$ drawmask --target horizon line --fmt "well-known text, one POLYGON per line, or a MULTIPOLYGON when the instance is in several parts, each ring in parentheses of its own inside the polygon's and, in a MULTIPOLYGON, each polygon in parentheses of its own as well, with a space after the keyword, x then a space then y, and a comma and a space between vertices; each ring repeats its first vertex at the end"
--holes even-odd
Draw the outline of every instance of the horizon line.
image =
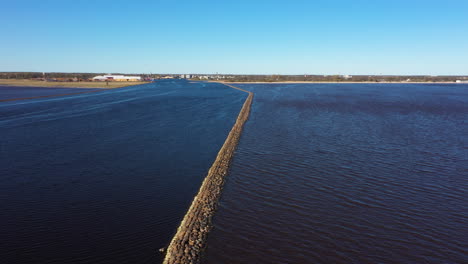
POLYGON ((67 71, 0 71, 0 74, 7 73, 53 73, 76 74, 128 74, 151 75, 179 75, 183 74, 198 75, 240 75, 261 76, 268 75, 291 76, 424 76, 435 77, 444 76, 448 77, 451 76, 464 77, 468 77, 468 73, 466 74, 346 74, 338 73, 329 74, 311 73, 293 74, 271 73, 196 73, 190 72, 168 73, 142 72, 97 72, 67 71))

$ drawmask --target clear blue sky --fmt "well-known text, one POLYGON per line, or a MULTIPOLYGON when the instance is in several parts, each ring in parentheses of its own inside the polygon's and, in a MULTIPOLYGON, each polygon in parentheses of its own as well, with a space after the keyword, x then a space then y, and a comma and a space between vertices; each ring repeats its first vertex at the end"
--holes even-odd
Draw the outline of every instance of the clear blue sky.
POLYGON ((0 71, 114 72, 137 73, 147 72, 160 73, 216 73, 285 74, 422 74, 437 75, 458 74, 468 75, 468 0, 360 0, 258 1, 252 0, 218 1, 135 0, 131 1, 87 0, 11 0, 0 3, 0 22, 2 26, 0 44, 0 71))

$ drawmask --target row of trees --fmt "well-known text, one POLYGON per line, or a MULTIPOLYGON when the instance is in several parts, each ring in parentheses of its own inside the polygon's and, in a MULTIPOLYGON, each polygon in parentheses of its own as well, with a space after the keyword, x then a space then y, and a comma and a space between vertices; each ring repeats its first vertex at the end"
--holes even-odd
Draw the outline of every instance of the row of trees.
POLYGON ((32 72, 4 72, 0 73, 0 79, 31 79, 42 78, 46 79, 57 78, 68 78, 73 79, 71 78, 84 79, 88 79, 101 74, 91 73, 52 73, 32 72))
MULTIPOLYGON (((406 81, 413 82, 454 82, 457 80, 467 80, 468 76, 403 76, 381 75, 357 75, 353 76, 333 75, 223 75, 223 80, 234 82, 264 82, 299 81, 335 82, 402 82, 406 81)), ((72 79, 85 80, 90 79, 97 75, 103 75, 107 73, 58 73, 51 72, 47 73, 37 72, 0 72, 0 79, 34 79, 38 78, 51 79, 57 78, 64 79, 72 79)), ((157 74, 130 74, 140 76, 143 78, 159 78, 167 75, 157 74)), ((210 79, 217 79, 215 75, 212 75, 210 79)), ((118 74, 127 75, 122 73, 115 73, 118 74)), ((196 75, 193 79, 197 79, 196 75)))
POLYGON ((402 76, 380 75, 359 75, 353 76, 331 75, 231 75, 225 80, 233 82, 270 82, 293 81, 304 81, 327 82, 454 82, 457 80, 461 80, 468 79, 468 76, 402 76))
MULTIPOLYGON (((35 79, 39 78, 50 79, 56 78, 65 79, 78 79, 85 80, 90 79, 98 75, 105 75, 109 73, 71 73, 49 72, 44 72, 46 73, 40 72, 0 72, 0 79, 35 79)), ((138 74, 131 74, 132 75, 145 77, 148 75, 138 74)), ((129 75, 129 74, 119 73, 113 73, 119 75, 129 75)))

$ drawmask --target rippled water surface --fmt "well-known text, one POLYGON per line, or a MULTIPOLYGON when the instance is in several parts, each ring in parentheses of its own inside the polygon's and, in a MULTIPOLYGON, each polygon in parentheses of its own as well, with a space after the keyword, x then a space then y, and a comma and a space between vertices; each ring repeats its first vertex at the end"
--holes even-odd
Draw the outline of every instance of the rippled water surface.
POLYGON ((27 98, 39 96, 48 96, 64 94, 84 92, 98 90, 93 88, 60 88, 56 87, 52 88, 46 87, 29 87, 7 86, 0 86, 0 101, 4 101, 9 100, 20 98, 27 98))
MULTIPOLYGON (((85 94, 0 103, 0 263, 159 263, 161 259, 158 249, 168 244, 233 124, 246 97, 245 93, 218 84, 192 83, 184 81, 165 81, 156 83, 85 94)), ((8 89, 2 96, 10 98, 30 96, 28 92, 8 89)), ((34 96, 49 95, 60 90, 33 90, 34 96)))
POLYGON ((209 240, 204 263, 225 263, 468 263, 468 85, 364 84, 245 84, 239 86, 255 93, 253 108, 234 158, 209 240))

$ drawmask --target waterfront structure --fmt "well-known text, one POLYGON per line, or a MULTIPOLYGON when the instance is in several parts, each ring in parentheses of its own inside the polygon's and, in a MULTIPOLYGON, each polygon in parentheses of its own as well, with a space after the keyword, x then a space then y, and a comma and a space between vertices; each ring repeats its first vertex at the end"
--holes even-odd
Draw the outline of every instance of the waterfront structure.
POLYGON ((91 79, 94 81, 141 81, 141 77, 137 76, 133 76, 117 75, 103 75, 101 76, 96 76, 91 79))
MULTIPOLYGON (((248 94, 234 125, 229 133, 214 162, 203 182, 188 211, 184 217, 171 242, 167 249, 165 258, 162 264, 196 263, 200 263, 201 258, 203 251, 206 247, 206 240, 209 232, 212 227, 212 218, 217 208, 218 203, 230 163, 239 140, 244 124, 248 119, 253 98, 253 93, 228 84, 223 84, 229 87, 239 90, 248 94)), ((161 253, 166 249, 160 249, 161 253)))

